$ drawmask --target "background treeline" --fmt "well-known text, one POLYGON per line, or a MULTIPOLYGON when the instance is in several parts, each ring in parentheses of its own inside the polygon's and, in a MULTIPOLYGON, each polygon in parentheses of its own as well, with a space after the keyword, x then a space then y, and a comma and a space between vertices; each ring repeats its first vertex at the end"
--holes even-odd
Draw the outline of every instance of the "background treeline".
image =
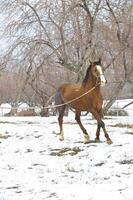
POLYGON ((1 46, 0 51, 0 103, 4 102, 8 102, 16 104, 21 101, 28 102, 33 105, 38 104, 45 106, 51 101, 56 89, 64 82, 79 82, 81 81, 90 62, 96 60, 101 56, 103 65, 108 82, 103 92, 105 98, 110 100, 104 109, 107 110, 117 98, 133 98, 133 10, 133 5, 132 0, 53 0, 0 0, 0 15, 1 19, 0 28, 0 42, 1 46))

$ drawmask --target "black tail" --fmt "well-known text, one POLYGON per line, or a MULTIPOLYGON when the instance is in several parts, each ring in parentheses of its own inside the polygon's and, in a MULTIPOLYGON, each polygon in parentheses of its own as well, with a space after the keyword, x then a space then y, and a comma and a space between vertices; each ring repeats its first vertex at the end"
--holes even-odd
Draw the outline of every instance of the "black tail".
POLYGON ((64 103, 63 98, 62 100, 61 92, 58 90, 55 95, 55 105, 58 105, 64 103))
POLYGON ((68 116, 68 107, 65 105, 61 105, 65 103, 65 102, 62 98, 61 92, 62 91, 58 90, 55 95, 55 105, 60 105, 60 106, 56 108, 56 110, 59 114, 59 119, 61 117, 62 119, 64 115, 67 116, 68 116))

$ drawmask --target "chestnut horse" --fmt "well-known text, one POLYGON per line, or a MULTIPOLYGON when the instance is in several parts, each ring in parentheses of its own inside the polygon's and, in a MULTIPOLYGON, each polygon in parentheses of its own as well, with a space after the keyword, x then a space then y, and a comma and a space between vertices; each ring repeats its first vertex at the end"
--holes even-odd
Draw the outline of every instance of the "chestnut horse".
POLYGON ((67 105, 70 107, 75 109, 75 119, 79 125, 84 135, 84 143, 88 143, 90 139, 90 138, 86 130, 82 124, 80 119, 81 111, 86 111, 92 113, 92 114, 97 121, 97 128, 95 141, 97 142, 100 141, 100 129, 102 128, 108 144, 112 144, 112 142, 106 130, 104 122, 102 120, 103 115, 102 114, 102 108, 103 100, 100 89, 100 86, 104 86, 106 82, 106 80, 104 76, 103 71, 101 64, 101 59, 98 59, 100 60, 92 63, 91 63, 87 70, 86 74, 83 80, 82 84, 65 84, 61 85, 59 89, 57 91, 55 97, 55 105, 57 105, 57 109, 59 113, 58 122, 59 122, 60 132, 60 138, 59 138, 61 141, 64 140, 63 123, 63 117, 65 109, 67 105))

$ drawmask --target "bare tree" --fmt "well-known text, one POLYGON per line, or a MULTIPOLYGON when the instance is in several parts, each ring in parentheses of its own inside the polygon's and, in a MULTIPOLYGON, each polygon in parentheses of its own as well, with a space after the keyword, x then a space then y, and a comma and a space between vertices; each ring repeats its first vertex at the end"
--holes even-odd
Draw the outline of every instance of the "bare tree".
POLYGON ((130 82, 130 80, 133 74, 132 57, 133 52, 132 49, 132 35, 133 31, 132 10, 133 12, 132 5, 127 1, 119 1, 114 3, 114 1, 110 1, 106 0, 107 8, 109 12, 109 19, 110 19, 112 23, 111 32, 114 36, 113 41, 114 41, 110 48, 112 51, 110 52, 111 58, 112 56, 113 58, 117 51, 118 56, 119 55, 115 61, 113 59, 113 64, 116 75, 117 84, 115 89, 113 92, 109 102, 107 104, 104 109, 105 114, 107 111, 112 105, 120 94, 124 87, 127 82, 130 82))
MULTIPOLYGON (((1 7, 4 11, 5 8, 5 18, 6 24, 5 29, 3 34, 9 37, 10 41, 8 50, 4 57, 4 61, 3 65, 9 65, 9 61, 16 60, 20 68, 20 72, 25 73, 26 78, 18 96, 18 101, 22 93, 29 82, 33 84, 33 79, 35 83, 39 79, 38 77, 36 81, 36 73, 40 74, 44 65, 54 65, 57 67, 67 68, 68 70, 80 75, 85 70, 86 66, 86 62, 88 63, 92 53, 91 48, 93 48, 93 41, 92 36, 94 27, 94 23, 100 6, 101 0, 95 5, 93 1, 90 1, 91 7, 93 7, 92 14, 86 1, 79 1, 76 4, 73 0, 67 1, 60 0, 56 1, 43 1, 39 0, 34 2, 35 1, 23 1, 25 0, 17 1, 18 0, 10 1, 2 1, 1 7), (84 27, 84 20, 86 24, 84 27), (80 42, 78 40, 80 36, 80 42)), ((47 96, 45 91, 43 89, 43 96, 47 96)))
MULTIPOLYGON (((64 81, 66 81, 69 77, 70 82, 74 80, 80 81, 83 76, 86 69, 89 64, 89 60, 94 60, 100 57, 102 57, 104 61, 105 72, 110 75, 110 70, 114 72, 112 80, 118 82, 115 86, 115 90, 111 92, 110 99, 110 103, 106 106, 105 111, 109 108, 118 96, 126 83, 128 82, 132 83, 131 73, 132 75, 132 50, 133 46, 132 41, 132 26, 132 6, 130 2, 125 0, 113 1, 103 0, 79 0, 75 1, 71 0, 54 0, 35 1, 25 0, 7 0, 1 2, 0 8, 3 12, 3 33, 0 38, 6 38, 7 46, 8 47, 1 56, 2 60, 0 64, 1 68, 9 68, 14 65, 19 75, 22 74, 23 78, 23 83, 20 87, 16 97, 18 101, 30 86, 37 100, 39 96, 39 100, 43 105, 46 104, 54 93, 56 88, 64 81), (70 74, 67 78, 66 74, 70 74)), ((108 85, 109 88, 113 87, 108 85)))

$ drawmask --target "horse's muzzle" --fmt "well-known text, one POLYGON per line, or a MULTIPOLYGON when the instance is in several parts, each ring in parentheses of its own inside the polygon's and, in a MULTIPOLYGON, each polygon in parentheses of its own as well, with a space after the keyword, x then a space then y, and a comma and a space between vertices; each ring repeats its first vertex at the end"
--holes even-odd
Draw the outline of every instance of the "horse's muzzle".
POLYGON ((104 75, 102 75, 104 74, 100 75, 100 83, 103 88, 107 82, 107 81, 104 75))

